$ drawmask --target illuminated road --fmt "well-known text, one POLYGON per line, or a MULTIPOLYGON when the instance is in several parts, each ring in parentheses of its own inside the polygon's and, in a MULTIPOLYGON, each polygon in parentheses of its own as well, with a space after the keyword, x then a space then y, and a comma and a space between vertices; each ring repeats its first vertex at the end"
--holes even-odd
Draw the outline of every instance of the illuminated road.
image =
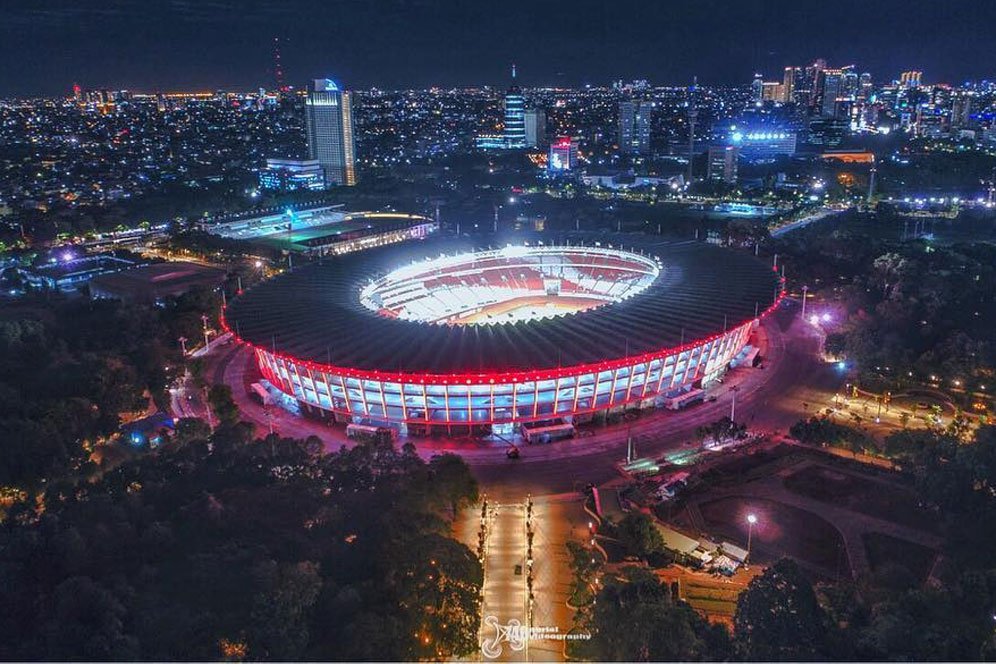
MULTIPOLYGON (((495 620, 499 626, 529 626, 528 610, 526 508, 524 504, 489 504, 488 531, 486 537, 484 567, 484 583, 481 632, 482 644, 494 640, 497 630, 491 623, 495 620)), ((513 640, 494 644, 495 652, 501 652, 492 658, 486 650, 483 658, 489 661, 525 661, 529 659, 530 645, 526 639, 520 650, 513 650, 513 640)))
MULTIPOLYGON (((534 593, 533 626, 540 628, 554 627, 562 634, 568 633, 572 624, 573 612, 567 605, 571 587, 572 575, 566 545, 569 540, 582 541, 589 536, 588 525, 589 517, 582 507, 579 498, 555 498, 548 497, 534 499, 533 516, 534 593)), ((537 638, 530 643, 529 656, 530 661, 563 661, 563 642, 558 640, 544 640, 537 638)))

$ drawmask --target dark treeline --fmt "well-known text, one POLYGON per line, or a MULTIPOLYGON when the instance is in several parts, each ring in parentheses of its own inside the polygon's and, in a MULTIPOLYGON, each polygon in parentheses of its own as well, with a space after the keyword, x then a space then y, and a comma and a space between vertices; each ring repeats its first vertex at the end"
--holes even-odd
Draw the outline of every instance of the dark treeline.
POLYGON ((157 451, 118 466, 94 482, 52 482, 41 505, 18 503, 9 512, 0 533, 0 660, 266 660, 439 659, 476 650, 482 568, 470 549, 447 536, 455 509, 477 498, 476 484, 461 459, 449 455, 422 461, 411 447, 366 445, 325 455, 318 440, 254 439, 247 424, 225 425, 211 434, 203 422, 182 420, 174 437, 157 451))

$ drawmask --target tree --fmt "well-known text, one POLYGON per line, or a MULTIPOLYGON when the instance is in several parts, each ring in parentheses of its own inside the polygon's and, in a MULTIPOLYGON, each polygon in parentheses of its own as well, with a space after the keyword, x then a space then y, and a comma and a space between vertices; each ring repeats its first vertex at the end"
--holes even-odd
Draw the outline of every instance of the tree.
POLYGON ((289 661, 301 659, 309 642, 309 623, 312 611, 322 586, 318 565, 310 561, 279 564, 271 560, 260 564, 255 571, 261 590, 254 599, 251 614, 251 628, 249 632, 249 653, 255 658, 289 661))
POLYGON ((124 630, 125 609, 112 592, 101 587, 88 577, 75 576, 67 579, 55 589, 50 619, 42 626, 44 659, 62 660, 83 659, 95 661, 121 660, 134 659, 137 654, 137 641, 124 630))
POLYGON ((401 616, 415 637, 401 659, 446 659, 468 655, 478 649, 478 631, 480 627, 480 592, 483 582, 483 570, 480 562, 468 548, 444 536, 432 533, 411 538, 398 543, 397 552, 390 550, 391 560, 389 582, 394 588, 402 610, 401 616))
POLYGON ((177 443, 182 444, 197 440, 206 440, 210 438, 211 430, 207 423, 200 419, 187 417, 178 419, 175 425, 174 439, 177 443))
POLYGON ((477 503, 479 495, 478 484, 465 461, 458 455, 448 453, 440 455, 434 455, 429 462, 429 468, 432 474, 433 489, 445 500, 454 519, 460 507, 465 505, 477 503))
POLYGON ((222 424, 230 425, 236 423, 239 418, 239 409, 233 398, 231 387, 226 384, 216 384, 211 387, 208 392, 208 403, 212 411, 222 424))
POLYGON ((813 588, 796 563, 788 559, 782 559, 752 580, 746 590, 739 596, 734 622, 734 642, 740 658, 756 661, 793 661, 821 659, 828 624, 825 614, 817 602, 813 588))
POLYGON ((642 512, 631 512, 624 517, 617 527, 617 533, 621 542, 628 552, 636 556, 643 557, 664 551, 664 540, 652 517, 642 512))
POLYGON ((631 568, 624 579, 608 581, 601 591, 593 608, 589 627, 592 634, 590 648, 592 659, 604 661, 688 661, 724 659, 728 653, 728 640, 723 627, 712 627, 687 604, 671 596, 670 591, 651 574, 643 570, 631 568))

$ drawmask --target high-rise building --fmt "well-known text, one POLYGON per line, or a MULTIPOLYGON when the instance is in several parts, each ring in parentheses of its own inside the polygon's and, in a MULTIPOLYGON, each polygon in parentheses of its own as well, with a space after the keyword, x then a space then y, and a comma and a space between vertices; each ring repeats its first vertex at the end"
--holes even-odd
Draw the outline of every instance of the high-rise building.
POLYGON ((857 98, 860 88, 860 80, 858 74, 852 70, 845 70, 842 80, 841 89, 841 95, 851 100, 853 100, 857 98))
POLYGON ((535 148, 545 145, 546 141, 546 115, 544 109, 535 107, 526 110, 524 116, 524 120, 525 142, 527 147, 535 148))
POLYGON ((752 100, 755 102, 760 102, 763 98, 763 77, 759 74, 755 74, 751 85, 752 95, 752 100))
POLYGON ((738 155, 738 148, 735 146, 714 146, 709 148, 708 155, 708 167, 707 176, 710 181, 721 181, 730 184, 735 183, 737 179, 738 155))
POLYGON ((820 114, 826 117, 836 117, 837 99, 841 95, 843 83, 844 70, 838 69, 825 69, 821 72, 820 99, 819 107, 820 109, 820 114))
POLYGON ((569 171, 577 167, 578 163, 578 152, 577 154, 578 142, 570 137, 558 137, 555 141, 551 143, 548 156, 548 170, 552 172, 560 172, 569 171))
POLYGON ((324 170, 318 160, 267 159, 265 168, 259 170, 258 179, 260 188, 285 192, 299 190, 320 190, 325 188, 325 179, 324 170))
POLYGON ((525 100, 521 90, 515 83, 516 73, 516 68, 513 63, 512 70, 512 77, 513 83, 506 93, 504 103, 504 134, 506 141, 506 148, 511 149, 520 149, 526 147, 525 125, 525 100))
POLYGON ((969 93, 963 91, 952 97, 951 104, 951 109, 950 124, 953 129, 959 129, 971 125, 972 102, 972 98, 969 93))
POLYGON ((340 89, 334 82, 328 79, 316 79, 308 93, 305 103, 309 158, 318 161, 324 172, 326 186, 341 185, 353 186, 356 182, 354 136, 351 93, 340 89))
POLYGON ((901 87, 910 88, 916 88, 921 86, 922 75, 921 71, 912 70, 910 71, 902 72, 900 78, 900 83, 901 87))
POLYGON ((820 108, 821 93, 822 73, 826 68, 827 64, 824 59, 817 59, 810 65, 804 68, 802 76, 802 85, 797 85, 797 90, 803 93, 807 106, 818 112, 820 108))
POLYGON ((651 119, 653 106, 651 102, 643 101, 624 101, 619 104, 619 148, 622 153, 644 155, 650 152, 651 119))
POLYGON ((873 90, 873 84, 871 74, 867 72, 860 74, 859 81, 859 85, 858 98, 864 100, 868 100, 871 98, 873 90))
POLYGON ((732 126, 728 138, 729 144, 738 148, 737 156, 743 158, 745 162, 768 161, 785 156, 791 156, 796 152, 797 144, 797 138, 795 132, 785 128, 766 127, 748 128, 740 128, 732 126))
POLYGON ((762 85, 762 101, 782 102, 784 97, 784 91, 783 84, 775 82, 764 82, 762 85))
POLYGON ((784 103, 796 102, 795 95, 797 87, 797 78, 799 78, 801 70, 799 67, 791 67, 785 67, 783 78, 782 99, 784 103))
POLYGON ((843 140, 847 130, 847 123, 844 119, 828 118, 815 118, 810 122, 808 132, 807 143, 812 146, 819 146, 823 148, 835 148, 840 146, 843 140))

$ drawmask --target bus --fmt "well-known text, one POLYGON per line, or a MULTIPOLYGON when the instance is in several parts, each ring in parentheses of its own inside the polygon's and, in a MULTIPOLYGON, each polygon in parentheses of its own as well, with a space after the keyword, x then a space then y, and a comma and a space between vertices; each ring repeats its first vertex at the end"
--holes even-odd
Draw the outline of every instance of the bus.
POLYGON ((705 400, 705 392, 697 387, 690 390, 674 396, 666 397, 664 403, 665 408, 672 410, 679 410, 695 404, 700 403, 705 400))
POLYGON ((268 406, 273 403, 273 399, 271 395, 261 383, 257 382, 250 385, 249 394, 257 403, 264 406, 268 406))
POLYGON ((520 425, 520 433, 525 441, 529 444, 538 443, 548 443, 575 437, 576 430, 573 424, 559 420, 548 420, 536 422, 524 423, 520 425))
POLYGON ((394 430, 388 427, 380 427, 371 425, 359 424, 354 423, 347 425, 346 430, 347 437, 354 440, 368 442, 388 442, 393 440, 394 436, 394 430))

